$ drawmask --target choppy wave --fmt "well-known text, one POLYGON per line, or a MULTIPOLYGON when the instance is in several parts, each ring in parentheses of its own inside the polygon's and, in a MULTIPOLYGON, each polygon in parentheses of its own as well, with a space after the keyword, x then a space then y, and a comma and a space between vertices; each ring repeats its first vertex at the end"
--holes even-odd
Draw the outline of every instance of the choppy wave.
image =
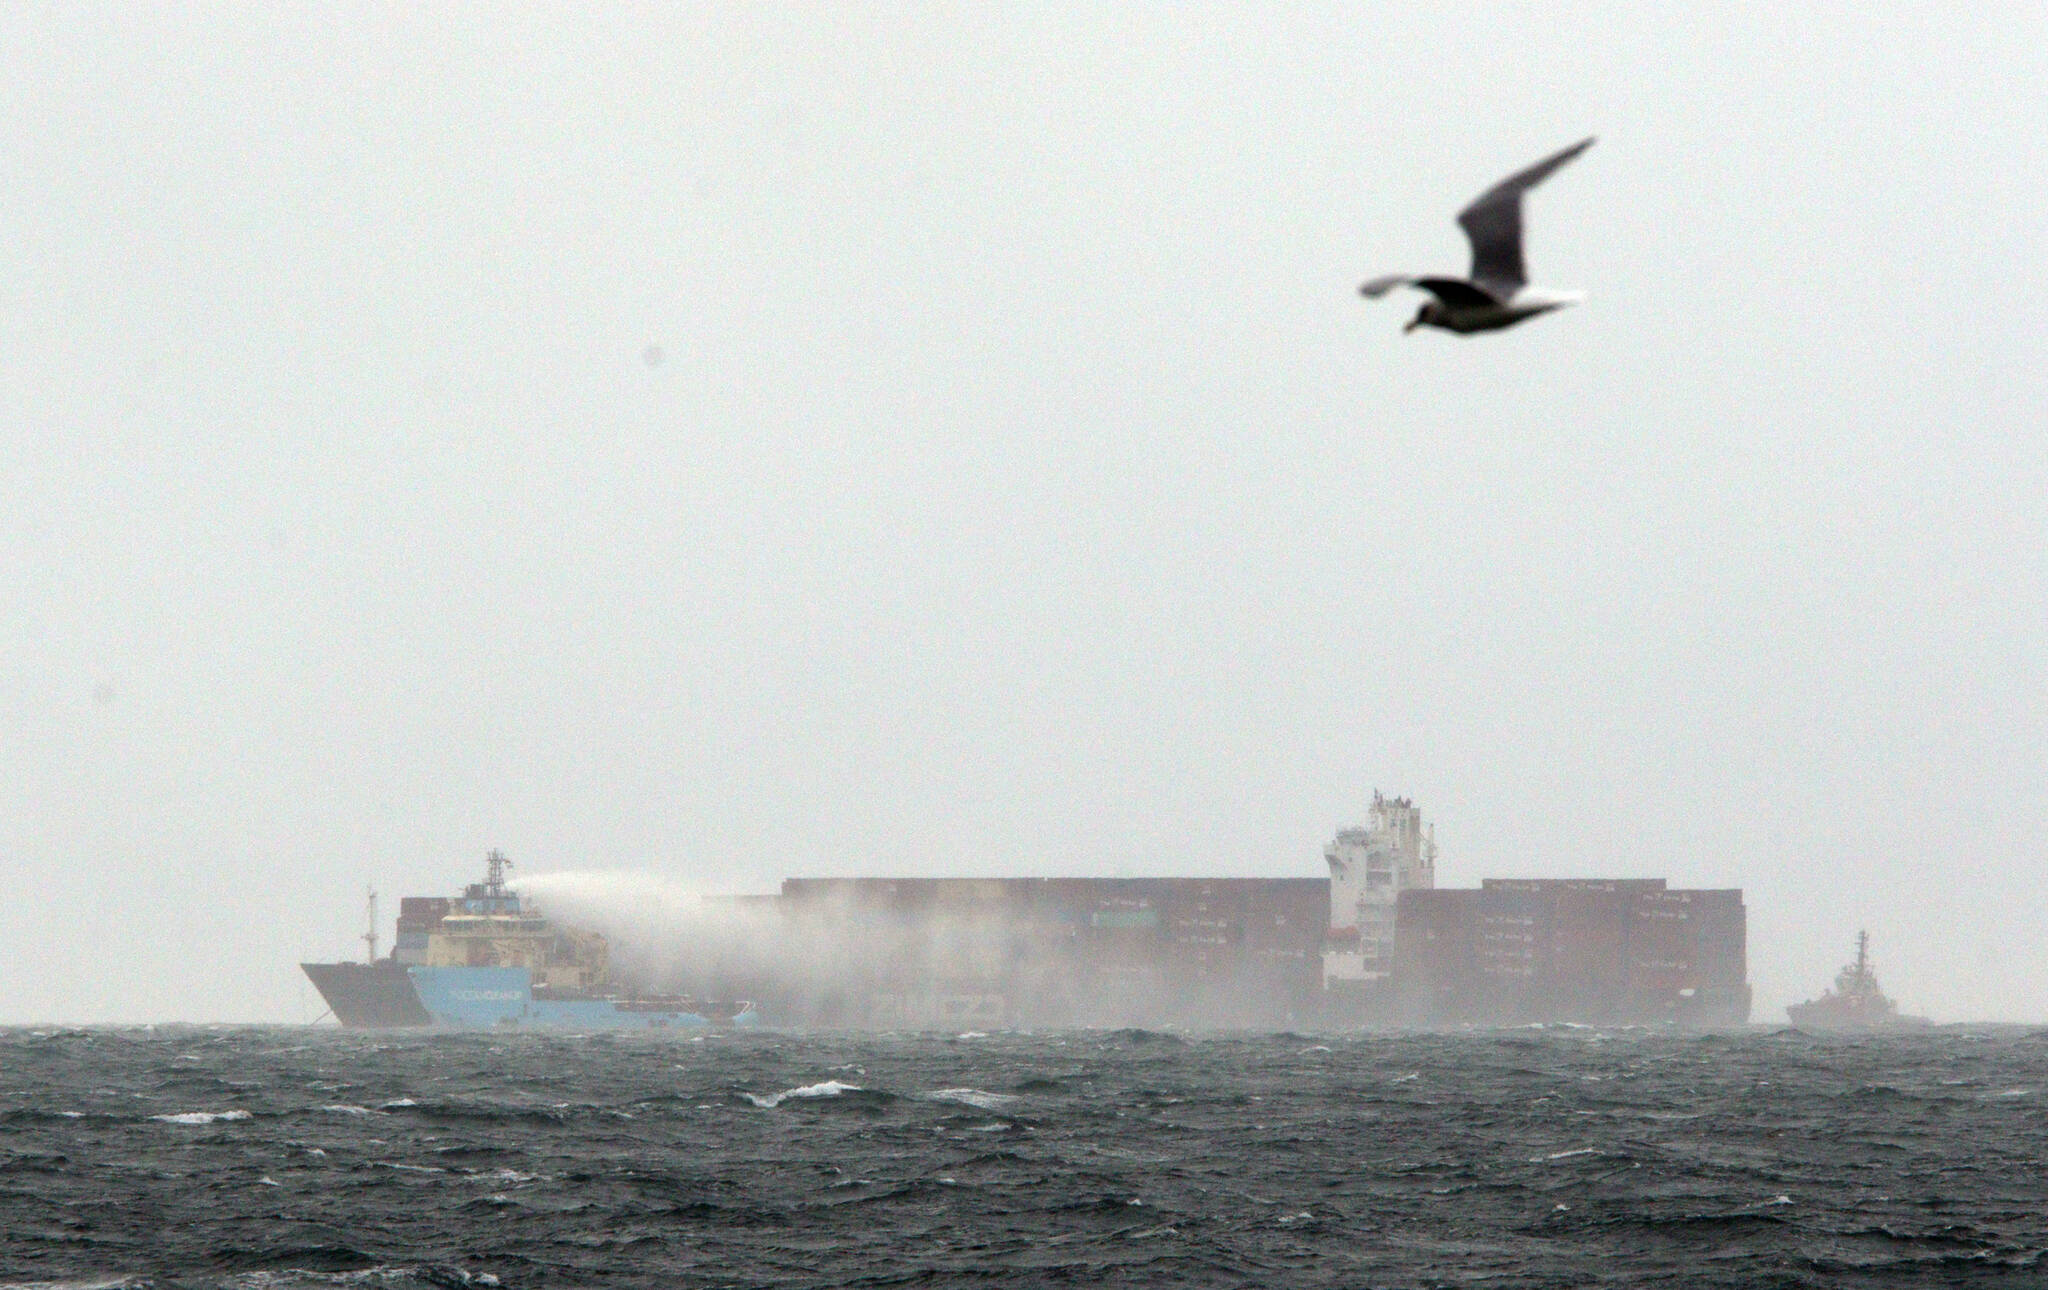
POLYGON ((2048 1127, 2048 1031, 1948 1032, 1839 1042, 1766 1032, 1719 1036, 1548 1028, 1458 1035, 1203 1036, 1151 1031, 961 1036, 732 1035, 706 1047, 681 1036, 355 1035, 322 1030, 0 1033, 0 1290, 411 1290, 460 1287, 1015 1285, 1512 1286, 2035 1285, 2048 1270, 2048 1185, 2037 1162, 2048 1127))
POLYGON ((765 1095, 743 1092, 742 1097, 755 1106, 765 1109, 772 1108, 792 1099, 803 1100, 840 1097, 850 1094, 862 1094, 869 1091, 860 1086, 836 1080, 827 1080, 792 1088, 765 1095))
POLYGON ((987 1092, 979 1089, 963 1087, 935 1090, 921 1095, 928 1100, 938 1102, 951 1102, 989 1111, 998 1110, 1018 1103, 1021 1099, 1016 1095, 987 1092))
POLYGON ((229 1109, 218 1111, 194 1111, 153 1115, 150 1119, 166 1123, 185 1125, 202 1125, 220 1122, 251 1120, 253 1112, 241 1109, 229 1109))

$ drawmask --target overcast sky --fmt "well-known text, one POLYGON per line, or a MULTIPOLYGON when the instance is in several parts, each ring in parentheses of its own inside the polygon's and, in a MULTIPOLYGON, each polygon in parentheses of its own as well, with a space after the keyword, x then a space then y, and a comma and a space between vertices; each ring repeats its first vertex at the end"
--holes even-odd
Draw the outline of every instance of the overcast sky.
POLYGON ((527 871, 637 869, 710 890, 769 891, 787 874, 1324 875, 1321 846, 1381 789, 1414 796, 1437 827, 1445 886, 1496 876, 1634 875, 1745 889, 1759 1018, 1824 986, 1868 925, 1890 993, 1936 1017, 2048 1019, 2048 155, 2048 12, 2036 5, 1689 8, 1679 22, 1644 8, 931 6, 155 7, 11 4, 0 22, 0 1021, 309 1020, 322 1010, 296 963, 359 952, 363 892, 447 894, 499 846, 527 871), (1593 132, 1601 142, 1530 199, 1531 272, 1589 302, 1494 336, 1400 333, 1414 301, 1359 299, 1364 276, 1467 267, 1453 212, 1509 170, 1593 132))

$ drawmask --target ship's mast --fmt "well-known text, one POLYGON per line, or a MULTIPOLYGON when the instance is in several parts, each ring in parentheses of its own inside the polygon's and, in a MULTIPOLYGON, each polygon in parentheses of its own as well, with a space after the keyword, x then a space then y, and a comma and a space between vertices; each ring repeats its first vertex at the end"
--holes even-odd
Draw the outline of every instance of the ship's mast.
POLYGON ((367 914, 366 931, 362 938, 367 948, 367 961, 374 963, 378 956, 377 908, 377 894, 373 887, 366 887, 367 914))
POLYGON ((1866 979, 1870 975, 1867 954, 1868 935, 1867 930, 1859 930, 1857 944, 1858 948, 1855 969, 1855 973, 1858 979, 1866 979))
POLYGON ((494 898, 502 898, 505 894, 504 871, 514 865, 501 851, 493 849, 487 856, 488 871, 486 888, 488 895, 494 898))

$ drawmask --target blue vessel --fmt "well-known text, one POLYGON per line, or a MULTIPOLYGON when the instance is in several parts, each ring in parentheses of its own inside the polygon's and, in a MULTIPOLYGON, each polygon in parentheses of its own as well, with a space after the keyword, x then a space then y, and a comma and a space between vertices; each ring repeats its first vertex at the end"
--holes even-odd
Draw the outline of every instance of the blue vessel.
POLYGON ((369 962, 301 964, 339 1022, 354 1029, 399 1027, 621 1029, 747 1027, 759 1022, 752 1003, 719 1004, 686 996, 633 992, 610 980, 608 943, 599 932, 558 926, 527 904, 504 880, 511 862, 495 850, 488 856, 486 881, 469 885, 460 898, 406 897, 401 903, 397 940, 389 958, 376 958, 373 894, 369 962))

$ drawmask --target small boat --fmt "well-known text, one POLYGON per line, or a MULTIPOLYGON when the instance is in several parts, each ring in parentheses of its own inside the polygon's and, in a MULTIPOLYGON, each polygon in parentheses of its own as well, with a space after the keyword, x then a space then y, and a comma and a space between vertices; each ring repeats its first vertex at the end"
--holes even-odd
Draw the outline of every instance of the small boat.
POLYGON ((1923 1028, 1933 1024, 1928 1018, 1899 1015, 1896 1004, 1882 992, 1869 959, 1867 931, 1858 931, 1856 960, 1838 972, 1833 988, 1824 992, 1819 998, 1786 1007, 1789 1020, 1797 1029, 1817 1031, 1856 1031, 1923 1028))

